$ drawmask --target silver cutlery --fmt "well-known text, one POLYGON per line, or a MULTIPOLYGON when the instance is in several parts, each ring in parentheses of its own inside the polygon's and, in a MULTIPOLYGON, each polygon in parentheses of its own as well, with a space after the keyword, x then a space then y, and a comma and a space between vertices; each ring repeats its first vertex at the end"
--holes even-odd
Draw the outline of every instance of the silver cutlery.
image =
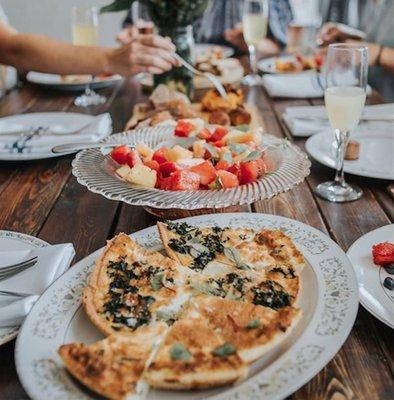
POLYGON ((203 76, 210 80, 211 82, 222 97, 227 97, 227 93, 222 84, 216 76, 210 73, 206 72, 202 72, 198 70, 195 68, 176 53, 173 53, 174 58, 182 65, 187 69, 194 74, 199 76, 203 76))
POLYGON ((15 292, 9 291, 0 290, 0 295, 8 296, 19 297, 27 297, 31 295, 29 294, 19 292, 15 292))
MULTIPOLYGON (((96 143, 88 142, 82 142, 78 143, 74 143, 61 145, 56 146, 52 148, 52 153, 58 154, 63 153, 65 153, 77 151, 88 149, 101 148, 111 148, 115 147, 119 145, 119 143, 106 143, 100 142, 96 143)), ((132 148, 134 148, 134 144, 130 145, 126 143, 121 143, 127 145, 132 148)))
POLYGON ((35 256, 37 257, 33 257, 28 260, 8 266, 0 268, 0 281, 8 278, 34 266, 37 262, 39 257, 35 256))

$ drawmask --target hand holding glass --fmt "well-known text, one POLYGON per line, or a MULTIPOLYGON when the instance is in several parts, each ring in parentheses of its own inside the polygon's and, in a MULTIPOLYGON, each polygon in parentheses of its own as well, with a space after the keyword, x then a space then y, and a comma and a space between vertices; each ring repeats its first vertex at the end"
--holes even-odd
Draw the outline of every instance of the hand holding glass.
POLYGON ((366 99, 367 74, 368 68, 367 48, 359 45, 339 44, 333 44, 329 46, 325 67, 326 77, 325 103, 328 116, 331 126, 334 131, 336 143, 336 175, 334 181, 326 182, 317 186, 316 191, 317 195, 329 201, 336 202, 344 202, 356 200, 362 196, 362 190, 356 186, 351 186, 345 182, 344 175, 344 157, 350 134, 358 125, 366 99))
POLYGON ((245 77, 243 83, 247 85, 252 86, 261 84, 261 78, 258 74, 257 69, 257 59, 256 48, 260 41, 261 41, 266 37, 268 21, 268 0, 245 0, 243 7, 243 16, 242 20, 244 39, 248 46, 252 73, 245 77))

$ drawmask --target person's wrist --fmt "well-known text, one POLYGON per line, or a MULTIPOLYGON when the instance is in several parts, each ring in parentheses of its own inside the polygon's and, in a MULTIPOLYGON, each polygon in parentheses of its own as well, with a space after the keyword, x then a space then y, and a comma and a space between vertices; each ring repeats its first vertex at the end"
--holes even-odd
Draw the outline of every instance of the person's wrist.
POLYGON ((109 75, 115 74, 114 68, 113 57, 114 49, 108 48, 103 49, 102 65, 102 69, 104 74, 111 74, 109 75))

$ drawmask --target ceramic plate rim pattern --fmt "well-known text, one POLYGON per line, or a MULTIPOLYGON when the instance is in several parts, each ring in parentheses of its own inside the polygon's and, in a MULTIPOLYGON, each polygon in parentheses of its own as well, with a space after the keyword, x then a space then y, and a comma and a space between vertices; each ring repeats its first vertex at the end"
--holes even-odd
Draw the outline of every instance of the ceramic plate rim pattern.
MULTIPOLYGON (((369 312, 376 318, 394 330, 394 323, 389 321, 383 316, 374 308, 370 304, 366 297, 363 296, 361 289, 362 284, 360 275, 359 270, 360 268, 356 264, 352 258, 352 252, 364 241, 371 237, 377 232, 390 227, 394 230, 394 223, 385 225, 368 232, 357 239, 349 248, 346 254, 352 263, 358 280, 359 288, 359 300, 365 309, 369 312)), ((384 267, 373 266, 377 269, 378 279, 380 278, 380 270, 384 267)))
MULTIPOLYGON (((102 167, 105 157, 100 150, 94 149, 85 150, 78 153, 72 163, 72 172, 79 183, 85 186, 94 193, 98 193, 111 200, 122 201, 129 204, 152 207, 162 209, 171 209, 175 208, 182 209, 221 208, 236 205, 250 204, 258 200, 270 198, 280 193, 287 191, 304 180, 310 174, 310 162, 307 156, 296 146, 287 141, 265 134, 264 139, 267 143, 283 145, 283 149, 280 150, 283 160, 279 169, 255 182, 232 189, 213 191, 164 191, 139 187, 134 187, 110 174, 102 167)), ((155 127, 120 133, 113 135, 105 140, 104 143, 118 144, 127 143, 131 145, 143 142, 153 147, 165 141, 173 139, 173 127, 155 127)))
MULTIPOLYGON (((17 232, 5 230, 0 230, 0 241, 4 237, 10 237, 21 241, 26 242, 36 247, 44 247, 50 244, 40 239, 33 236, 17 232)), ((4 328, 0 328, 0 330, 3 329, 8 330, 8 333, 5 333, 0 336, 0 346, 10 341, 16 337, 19 331, 19 326, 13 326, 15 327, 4 328)))
MULTIPOLYGON (((314 159, 320 163, 328 167, 333 169, 335 168, 332 163, 328 162, 324 157, 324 159, 320 157, 321 152, 319 148, 323 139, 329 134, 327 130, 325 130, 312 135, 308 138, 305 144, 305 148, 308 154, 314 159)), ((350 174, 370 178, 390 180, 394 180, 394 169, 391 175, 384 174, 376 172, 361 171, 357 171, 345 161, 344 172, 350 174)), ((377 132, 371 136, 384 135, 388 135, 390 134, 383 131, 379 131, 383 128, 376 128, 377 132)), ((356 139, 358 135, 368 135, 368 132, 361 129, 352 137, 356 139)))
MULTIPOLYGON (((278 216, 253 213, 233 213, 231 214, 212 214, 186 218, 181 220, 194 224, 209 225, 218 224, 223 226, 283 229, 291 236, 304 253, 317 277, 318 287, 318 298, 312 318, 303 332, 288 350, 268 366, 237 386, 228 388, 219 394, 210 397, 211 400, 250 400, 258 398, 263 399, 278 400, 285 397, 299 388, 320 371, 338 351, 351 331, 358 309, 358 288, 355 273, 347 256, 334 241, 319 230, 297 221, 278 216)), ((48 398, 87 399, 88 397, 79 390, 62 367, 56 352, 58 345, 62 343, 61 337, 80 303, 81 294, 87 277, 101 248, 76 264, 49 287, 36 303, 23 325, 16 344, 15 357, 17 372, 22 385, 33 400, 48 398), (55 317, 55 326, 44 324, 48 312, 51 316, 51 322, 55 317), (68 302, 64 304, 66 297, 68 302)), ((143 245, 151 248, 160 244, 157 228, 154 226, 132 234, 133 238, 143 245)))

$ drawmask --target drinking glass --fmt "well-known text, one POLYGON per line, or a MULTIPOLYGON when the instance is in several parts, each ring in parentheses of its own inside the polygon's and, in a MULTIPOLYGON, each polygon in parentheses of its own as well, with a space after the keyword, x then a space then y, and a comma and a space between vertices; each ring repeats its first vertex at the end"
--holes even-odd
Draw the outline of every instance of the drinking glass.
MULTIPOLYGON (((72 39, 74 45, 91 46, 98 46, 98 12, 96 7, 82 7, 76 6, 72 8, 72 39)), ((85 92, 74 100, 75 106, 85 107, 93 105, 97 105, 105 103, 106 99, 105 97, 98 94, 90 87, 91 81, 95 78, 92 76, 90 80, 86 85, 85 92)))
POLYGON ((139 34, 154 34, 154 25, 145 6, 138 1, 133 1, 131 8, 131 12, 133 24, 137 29, 139 34))
POLYGON ((246 76, 243 81, 244 85, 252 86, 261 84, 261 78, 258 74, 257 69, 257 61, 256 48, 259 42, 265 38, 267 33, 268 17, 268 0, 245 0, 244 2, 242 15, 243 31, 245 41, 248 46, 252 73, 246 76))
POLYGON ((358 187, 347 184, 344 178, 344 157, 351 132, 357 127, 365 104, 368 67, 368 57, 367 48, 359 45, 341 44, 333 44, 329 46, 325 66, 326 81, 325 98, 325 104, 330 124, 334 132, 336 145, 336 174, 334 180, 317 185, 316 194, 322 198, 332 202, 346 202, 359 199, 362 195, 362 190, 358 187))

